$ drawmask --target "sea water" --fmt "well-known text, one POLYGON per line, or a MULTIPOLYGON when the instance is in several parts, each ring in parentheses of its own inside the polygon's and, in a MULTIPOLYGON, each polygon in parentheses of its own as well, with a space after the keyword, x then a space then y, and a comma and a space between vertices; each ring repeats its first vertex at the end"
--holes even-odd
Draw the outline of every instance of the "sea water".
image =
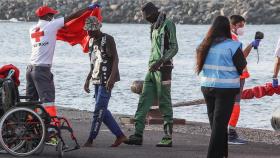
MULTIPOLYGON (((130 86, 133 81, 138 80, 143 80, 148 69, 147 67, 151 46, 150 39, 150 29, 149 25, 141 24, 103 24, 102 31, 111 35, 115 38, 119 57, 119 65, 121 81, 116 84, 113 90, 109 108, 113 113, 134 115, 137 108, 138 100, 139 96, 130 92, 130 86)), ((59 106, 92 111, 94 110, 93 89, 90 94, 84 92, 83 87, 85 80, 90 68, 88 54, 83 53, 80 46, 71 46, 64 42, 58 41, 56 46, 54 60, 52 70, 56 88, 56 104, 59 106)), ((190 101, 203 98, 199 84, 199 79, 194 72, 195 54, 195 50, 205 35, 209 27, 208 25, 177 25, 177 35, 179 46, 179 51, 174 60, 175 67, 173 71, 172 92, 172 102, 190 101)), ((248 25, 244 36, 240 38, 244 47, 252 41, 256 31, 262 31, 266 35, 259 48, 259 63, 257 63, 257 52, 253 49, 248 58, 248 68, 251 74, 250 78, 246 80, 245 89, 270 82, 273 74, 274 58, 274 51, 280 34, 279 25, 248 25)), ((22 95, 25 94, 25 74, 31 53, 31 47, 29 39, 29 28, 36 23, 19 22, 15 23, 1 21, 0 24, 0 66, 7 64, 13 64, 21 70, 20 78, 21 84, 19 88, 22 95)), ((260 99, 244 100, 241 103, 241 114, 238 126, 263 129, 272 129, 270 123, 271 115, 275 108, 280 106, 280 96, 275 95, 265 97, 260 99)), ((195 121, 208 122, 206 107, 205 105, 198 105, 194 106, 174 108, 174 116, 178 118, 183 118, 189 121, 195 121)))

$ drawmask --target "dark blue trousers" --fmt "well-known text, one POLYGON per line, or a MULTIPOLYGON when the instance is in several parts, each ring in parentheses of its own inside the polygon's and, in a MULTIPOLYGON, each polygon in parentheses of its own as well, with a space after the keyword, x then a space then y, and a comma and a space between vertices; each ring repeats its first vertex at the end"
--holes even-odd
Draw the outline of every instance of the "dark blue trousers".
POLYGON ((99 85, 95 85, 95 99, 96 103, 95 104, 95 108, 93 116, 93 120, 90 134, 89 139, 92 140, 96 138, 99 132, 102 122, 103 122, 116 137, 119 137, 124 135, 119 126, 113 117, 111 113, 108 109, 108 104, 111 96, 111 92, 108 92, 104 86, 99 85))

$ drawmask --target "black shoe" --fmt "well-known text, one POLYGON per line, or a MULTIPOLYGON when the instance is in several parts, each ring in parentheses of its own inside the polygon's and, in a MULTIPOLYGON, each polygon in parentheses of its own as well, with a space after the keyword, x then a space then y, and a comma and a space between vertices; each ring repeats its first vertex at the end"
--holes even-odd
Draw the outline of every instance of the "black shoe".
POLYGON ((233 145, 242 145, 247 143, 247 141, 239 138, 239 137, 235 129, 229 129, 228 138, 228 144, 233 145))
POLYGON ((125 144, 130 145, 142 145, 143 141, 143 137, 138 135, 133 135, 129 136, 128 140, 124 141, 125 144))

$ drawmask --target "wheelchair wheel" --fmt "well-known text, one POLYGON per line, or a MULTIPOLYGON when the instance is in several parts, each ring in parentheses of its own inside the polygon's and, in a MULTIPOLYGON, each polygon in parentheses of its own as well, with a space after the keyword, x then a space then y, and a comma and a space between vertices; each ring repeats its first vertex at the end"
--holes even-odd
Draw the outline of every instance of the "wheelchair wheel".
POLYGON ((32 110, 27 108, 21 107, 23 108, 16 108, 12 109, 5 114, 2 118, 0 124, 0 142, 2 147, 9 153, 14 156, 27 156, 31 155, 41 148, 45 140, 46 131, 44 122, 38 114, 32 110))

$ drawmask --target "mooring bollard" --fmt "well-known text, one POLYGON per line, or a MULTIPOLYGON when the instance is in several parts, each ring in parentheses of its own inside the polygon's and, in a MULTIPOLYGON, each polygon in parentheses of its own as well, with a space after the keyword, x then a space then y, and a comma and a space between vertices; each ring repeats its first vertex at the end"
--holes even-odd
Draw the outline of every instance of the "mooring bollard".
POLYGON ((278 106, 272 114, 271 123, 271 124, 274 130, 279 131, 280 131, 280 106, 279 107, 278 106))
POLYGON ((131 90, 132 92, 140 95, 142 93, 143 85, 144 81, 138 80, 139 81, 134 81, 131 86, 131 90))

